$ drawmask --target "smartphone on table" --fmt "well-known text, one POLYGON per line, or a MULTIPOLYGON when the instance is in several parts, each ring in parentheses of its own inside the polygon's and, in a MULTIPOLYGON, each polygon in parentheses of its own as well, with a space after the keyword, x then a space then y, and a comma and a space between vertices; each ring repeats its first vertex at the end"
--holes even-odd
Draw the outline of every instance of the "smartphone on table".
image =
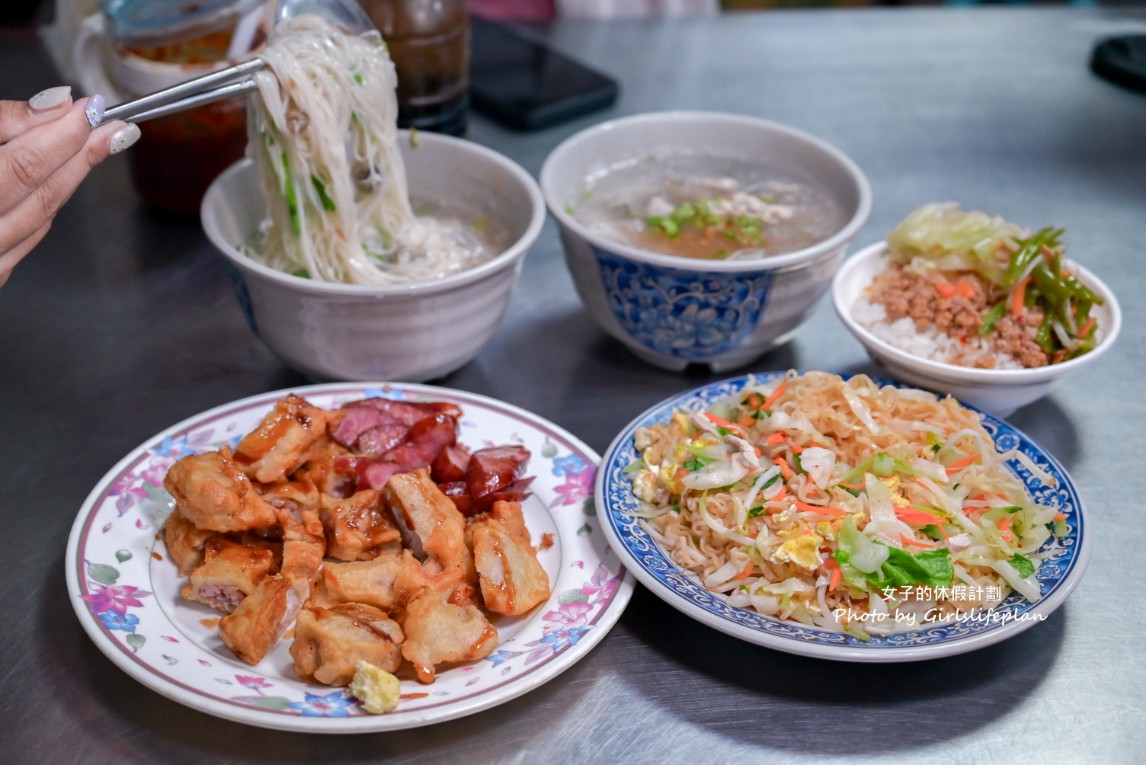
POLYGON ((471 16, 471 55, 470 88, 471 104, 475 111, 512 128, 528 131, 544 128, 609 107, 617 100, 619 84, 611 77, 553 48, 510 25, 471 16))

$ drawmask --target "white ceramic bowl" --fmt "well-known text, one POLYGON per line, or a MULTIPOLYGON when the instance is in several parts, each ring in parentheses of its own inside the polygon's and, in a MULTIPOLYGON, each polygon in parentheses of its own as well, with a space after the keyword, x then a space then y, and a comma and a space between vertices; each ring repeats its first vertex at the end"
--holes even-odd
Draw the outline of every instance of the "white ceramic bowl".
POLYGON ((254 164, 245 159, 229 168, 209 187, 200 212, 205 232, 231 265, 236 293, 251 326, 268 347, 288 365, 317 380, 381 379, 418 382, 438 378, 464 365, 481 351, 501 323, 525 255, 537 238, 546 217, 537 183, 520 166, 503 156, 471 142, 442 135, 422 133, 418 149, 411 148, 404 133, 400 141, 412 198, 445 200, 497 221, 507 230, 512 245, 490 261, 441 279, 394 286, 368 286, 325 283, 294 276, 268 267, 246 256, 236 247, 250 238, 266 214, 254 164))
POLYGON ((886 265, 886 242, 878 242, 858 252, 846 260, 833 280, 832 299, 835 310, 845 325, 863 345, 871 357, 893 377, 906 383, 941 393, 950 393, 962 402, 1002 417, 1044 396, 1062 379, 1094 363, 1109 350, 1121 329, 1121 312, 1113 292, 1093 274, 1074 262, 1070 269, 1083 283, 1103 299, 1104 304, 1091 309, 1098 322, 1099 343, 1092 351, 1072 360, 1044 367, 1020 369, 976 369, 927 359, 893 346, 877 337, 858 323, 853 315, 853 308, 865 289, 886 265))
POLYGON ((600 326, 645 361, 669 370, 681 370, 691 363, 706 364, 716 372, 739 367, 791 338, 827 289, 848 245, 866 221, 871 207, 871 188, 859 167, 839 150, 812 136, 777 123, 741 115, 703 112, 662 112, 621 118, 588 128, 567 139, 548 156, 539 178, 548 209, 557 221, 567 264, 581 299, 600 326), (812 178, 836 196, 845 211, 845 224, 825 240, 802 250, 755 260, 696 260, 651 252, 619 243, 589 229, 566 210, 580 197, 587 178, 635 158, 699 152, 707 149, 716 155, 761 160, 812 178))

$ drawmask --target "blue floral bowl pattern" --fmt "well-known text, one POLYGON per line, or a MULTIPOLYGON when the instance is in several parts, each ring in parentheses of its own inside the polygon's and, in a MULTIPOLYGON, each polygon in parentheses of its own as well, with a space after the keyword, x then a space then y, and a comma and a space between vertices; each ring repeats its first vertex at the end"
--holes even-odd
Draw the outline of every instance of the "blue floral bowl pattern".
MULTIPOLYGON (((1056 480, 1045 485, 1015 459, 1006 465, 1023 482, 1035 501, 1058 508, 1066 519, 1068 534, 1049 541, 1042 551, 1047 556, 1036 574, 1042 588, 1042 598, 1034 604, 1013 593, 996 609, 960 620, 862 641, 849 635, 781 620, 729 605, 722 596, 706 590, 692 574, 682 571, 659 546, 637 514, 638 506, 626 468, 639 457, 633 441, 637 429, 668 420, 676 409, 704 410, 713 402, 740 390, 751 377, 743 376, 704 386, 672 397, 641 414, 620 433, 606 452, 599 474, 596 492, 597 511, 610 544, 636 578, 673 607, 713 628, 752 643, 799 655, 854 662, 894 662, 922 660, 968 652, 1010 637, 1044 619, 1064 602, 1083 574, 1089 555, 1082 501, 1064 468, 1020 431, 982 411, 983 423, 1000 451, 1018 450, 1056 480)), ((784 373, 757 374, 754 380, 767 381, 784 373)))
POLYGON ((703 272, 654 266, 618 256, 593 245, 609 306, 620 325, 632 339, 661 355, 693 361, 706 361, 720 356, 739 347, 754 331, 764 310, 775 272, 768 270, 749 272, 703 272))

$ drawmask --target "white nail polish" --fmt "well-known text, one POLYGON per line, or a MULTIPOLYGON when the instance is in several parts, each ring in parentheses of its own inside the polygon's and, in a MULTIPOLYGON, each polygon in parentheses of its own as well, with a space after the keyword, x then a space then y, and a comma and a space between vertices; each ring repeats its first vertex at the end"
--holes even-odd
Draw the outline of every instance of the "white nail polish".
POLYGON ((41 91, 32 97, 29 101, 30 108, 36 111, 44 111, 56 108, 67 102, 71 94, 71 86, 58 86, 41 91))
POLYGON ((125 150, 134 144, 139 138, 141 134, 140 128, 135 123, 128 123, 122 128, 116 131, 109 139, 109 148, 110 154, 116 154, 125 150))

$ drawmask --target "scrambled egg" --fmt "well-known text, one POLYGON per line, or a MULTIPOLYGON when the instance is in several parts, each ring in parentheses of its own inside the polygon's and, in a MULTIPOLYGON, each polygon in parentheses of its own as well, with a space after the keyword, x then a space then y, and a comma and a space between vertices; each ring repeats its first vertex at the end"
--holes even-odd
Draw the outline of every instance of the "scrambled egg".
POLYGON ((892 476, 880 479, 887 487, 891 494, 891 498, 894 505, 898 505, 905 506, 910 504, 908 500, 901 491, 898 490, 901 481, 897 474, 892 476))
POLYGON ((397 707, 400 696, 400 682, 396 676, 372 664, 361 660, 356 663, 356 670, 348 689, 352 695, 361 701, 365 710, 373 714, 381 714, 391 711, 397 707))
POLYGON ((823 542, 823 537, 809 530, 782 543, 772 554, 771 558, 774 562, 781 563, 789 562, 811 571, 816 570, 822 563, 819 551, 820 546, 823 542))

